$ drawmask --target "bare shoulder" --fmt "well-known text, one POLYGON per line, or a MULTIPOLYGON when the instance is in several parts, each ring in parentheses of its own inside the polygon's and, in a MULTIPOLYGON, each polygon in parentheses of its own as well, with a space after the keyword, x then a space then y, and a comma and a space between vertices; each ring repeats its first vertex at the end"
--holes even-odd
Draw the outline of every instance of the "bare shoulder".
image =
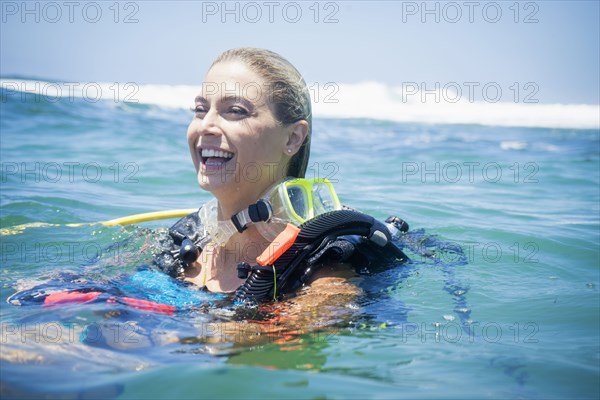
POLYGON ((357 280, 353 268, 347 264, 338 263, 323 266, 315 273, 309 285, 301 294, 312 293, 312 295, 320 294, 325 296, 330 295, 342 295, 357 296, 362 292, 357 285, 357 280))
POLYGON ((358 285, 358 281, 352 268, 346 264, 331 264, 323 267, 316 273, 308 286, 300 290, 295 297, 285 302, 287 306, 288 321, 298 324, 308 330, 317 327, 323 327, 335 324, 344 319, 351 318, 358 308, 355 304, 362 292, 358 285))

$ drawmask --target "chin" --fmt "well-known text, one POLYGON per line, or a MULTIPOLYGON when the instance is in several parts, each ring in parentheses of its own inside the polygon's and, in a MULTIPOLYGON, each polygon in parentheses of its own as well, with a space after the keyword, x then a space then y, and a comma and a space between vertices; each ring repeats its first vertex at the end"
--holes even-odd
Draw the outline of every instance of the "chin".
POLYGON ((235 176, 227 176, 219 173, 207 174, 200 171, 197 175, 197 180, 199 185, 203 190, 208 191, 213 193, 220 190, 230 186, 235 183, 235 176))

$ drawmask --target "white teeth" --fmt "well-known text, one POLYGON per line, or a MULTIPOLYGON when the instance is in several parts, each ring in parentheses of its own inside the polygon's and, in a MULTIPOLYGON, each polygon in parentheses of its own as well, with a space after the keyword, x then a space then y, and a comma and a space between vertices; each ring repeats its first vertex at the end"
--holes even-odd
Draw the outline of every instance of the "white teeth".
POLYGON ((235 155, 234 154, 230 152, 220 150, 208 149, 201 149, 201 156, 204 157, 212 157, 227 158, 231 158, 235 155))

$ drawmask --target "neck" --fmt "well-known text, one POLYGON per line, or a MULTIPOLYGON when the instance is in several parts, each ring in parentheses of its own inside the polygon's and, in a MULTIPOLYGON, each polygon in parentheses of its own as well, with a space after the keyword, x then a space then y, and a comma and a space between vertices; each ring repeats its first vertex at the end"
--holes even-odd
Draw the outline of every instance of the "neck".
POLYGON ((230 218, 250 205, 256 203, 260 197, 269 187, 273 183, 265 182, 258 182, 254 184, 249 184, 244 186, 238 185, 213 191, 213 195, 218 199, 220 215, 219 219, 225 220, 230 218))

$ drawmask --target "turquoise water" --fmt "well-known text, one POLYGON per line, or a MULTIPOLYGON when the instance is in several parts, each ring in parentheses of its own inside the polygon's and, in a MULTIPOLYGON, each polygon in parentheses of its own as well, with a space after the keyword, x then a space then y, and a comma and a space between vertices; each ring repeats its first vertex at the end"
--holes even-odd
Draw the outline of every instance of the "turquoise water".
POLYGON ((198 335, 198 329, 216 318, 218 299, 138 268, 150 262, 157 231, 173 221, 156 221, 133 227, 67 226, 63 224, 99 221, 140 212, 197 207, 210 198, 198 189, 184 134, 191 112, 154 106, 63 98, 53 102, 31 95, 3 97, 1 128, 2 191, 1 196, 2 254, 1 289, 2 331, 1 392, 3 397, 164 398, 597 398, 600 394, 599 298, 600 140, 598 130, 412 124, 358 119, 317 119, 314 123, 313 149, 308 175, 332 179, 343 202, 382 219, 393 213, 408 221, 421 243, 447 247, 434 260, 409 251, 413 263, 361 279, 366 295, 359 300, 356 317, 328 331, 303 333, 299 342, 231 343, 212 344, 198 335), (172 304, 179 309, 175 314, 158 314, 117 302, 51 308, 34 305, 15 306, 6 300, 19 290, 30 290, 39 284, 117 289, 119 295, 172 304), (19 229, 21 224, 51 223, 19 229))

